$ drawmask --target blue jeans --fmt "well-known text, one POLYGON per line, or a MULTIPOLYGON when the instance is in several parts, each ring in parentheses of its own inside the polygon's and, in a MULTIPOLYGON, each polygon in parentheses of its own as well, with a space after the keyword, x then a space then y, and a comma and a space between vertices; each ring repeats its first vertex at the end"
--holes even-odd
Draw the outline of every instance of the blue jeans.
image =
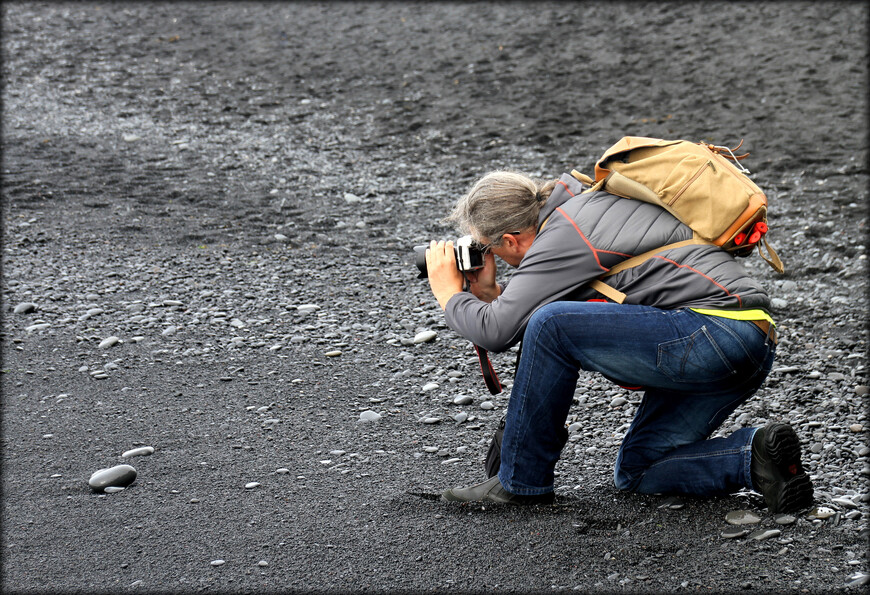
POLYGON ((554 302, 539 309, 530 320, 524 336, 523 350, 508 406, 498 476, 505 489, 515 494, 532 495, 553 491, 554 467, 567 440, 565 426, 580 370, 595 371, 623 385, 644 387, 644 396, 618 452, 613 480, 619 489, 643 493, 679 493, 706 496, 727 494, 752 485, 750 471, 751 441, 757 428, 743 428, 726 437, 708 438, 735 409, 759 389, 771 369, 776 348, 772 340, 754 323, 698 314, 689 309, 665 310, 652 307, 601 302, 554 302))

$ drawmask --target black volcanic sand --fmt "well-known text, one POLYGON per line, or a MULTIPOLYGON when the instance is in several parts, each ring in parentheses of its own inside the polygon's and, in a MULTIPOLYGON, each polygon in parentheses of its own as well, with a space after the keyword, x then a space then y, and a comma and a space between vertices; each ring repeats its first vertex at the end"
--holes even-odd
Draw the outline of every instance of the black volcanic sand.
MULTIPOLYGON (((131 3, 4 3, 3 8, 2 576, 4 592, 277 591, 819 591, 844 588, 868 573, 866 365, 867 7, 862 3, 131 3), (487 170, 505 167, 552 178, 573 167, 590 172, 596 156, 625 133, 735 144, 743 137, 748 166, 771 200, 771 240, 788 267, 780 277, 755 256, 745 264, 771 290, 781 337, 776 368, 764 389, 727 421, 722 430, 788 419, 799 431, 819 503, 835 516, 778 526, 756 493, 702 500, 619 494, 610 481, 616 449, 640 397, 592 376, 582 376, 570 422, 578 422, 558 467, 556 506, 530 508, 446 504, 436 498, 442 489, 481 480, 486 443, 507 405, 508 395, 488 396, 468 343, 451 332, 412 263, 411 246, 455 234, 440 221, 458 195, 487 170), (726 513, 739 508, 760 513, 758 528, 782 531, 763 541, 722 538, 726 513), (99 495, 87 488, 93 471, 125 462, 137 467, 138 479, 123 492, 99 495), (153 445, 154 455, 124 459, 122 451, 153 445), (425 329, 438 332, 433 342, 414 344, 412 338, 425 329), (369 409, 383 416, 376 422, 357 421, 369 409), (474 398, 469 406, 452 404, 459 394, 474 398), (22 303, 36 304, 29 314, 12 311, 22 303)), ((513 351, 494 358, 503 380, 510 384, 513 351)))

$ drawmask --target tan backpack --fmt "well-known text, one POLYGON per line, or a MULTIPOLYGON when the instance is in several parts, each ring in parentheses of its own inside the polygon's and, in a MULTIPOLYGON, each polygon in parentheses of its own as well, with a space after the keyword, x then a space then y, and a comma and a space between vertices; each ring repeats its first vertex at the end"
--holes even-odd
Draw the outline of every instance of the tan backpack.
MULTIPOLYGON (((784 268, 780 258, 766 241, 768 200, 764 193, 746 174, 750 172, 737 162, 749 154, 734 156, 735 149, 681 140, 667 140, 644 137, 624 137, 605 152, 595 165, 595 180, 574 170, 570 174, 590 187, 586 192, 602 190, 621 197, 644 201, 664 208, 693 230, 693 239, 664 246, 626 260, 610 269, 602 278, 638 265, 662 251, 692 244, 713 244, 738 256, 749 256, 757 244, 759 255, 776 271, 782 273, 784 268), (761 247, 762 240, 769 255, 763 254, 761 247)), ((620 304, 625 299, 625 295, 596 279, 589 285, 620 304)))

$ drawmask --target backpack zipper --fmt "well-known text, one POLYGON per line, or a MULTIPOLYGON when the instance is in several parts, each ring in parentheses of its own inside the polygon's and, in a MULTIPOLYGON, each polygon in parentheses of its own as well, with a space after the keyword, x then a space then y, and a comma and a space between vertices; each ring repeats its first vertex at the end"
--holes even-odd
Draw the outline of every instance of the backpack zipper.
POLYGON ((680 190, 667 205, 672 206, 682 195, 704 172, 708 167, 713 167, 712 161, 708 160, 692 177, 680 190))

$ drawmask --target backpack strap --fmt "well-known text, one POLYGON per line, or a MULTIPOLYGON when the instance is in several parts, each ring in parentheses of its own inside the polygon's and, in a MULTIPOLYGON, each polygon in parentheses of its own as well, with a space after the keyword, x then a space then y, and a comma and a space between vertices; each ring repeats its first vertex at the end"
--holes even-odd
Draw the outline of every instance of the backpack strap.
POLYGON ((775 270, 779 273, 784 273, 784 265, 773 248, 768 243, 766 236, 762 236, 764 245, 770 255, 770 259, 762 253, 761 242, 758 242, 758 251, 760 256, 764 260, 775 270))
POLYGON ((697 237, 673 243, 648 251, 625 260, 612 267, 609 271, 598 278, 588 283, 589 287, 597 291, 617 303, 623 303, 626 297, 626 294, 604 283, 601 279, 614 275, 627 269, 635 267, 645 262, 660 252, 692 245, 713 245, 712 243, 697 237))
POLYGON ((588 186, 592 186, 595 182, 592 178, 586 175, 579 172, 575 169, 572 169, 570 173, 573 177, 582 183, 588 186))

